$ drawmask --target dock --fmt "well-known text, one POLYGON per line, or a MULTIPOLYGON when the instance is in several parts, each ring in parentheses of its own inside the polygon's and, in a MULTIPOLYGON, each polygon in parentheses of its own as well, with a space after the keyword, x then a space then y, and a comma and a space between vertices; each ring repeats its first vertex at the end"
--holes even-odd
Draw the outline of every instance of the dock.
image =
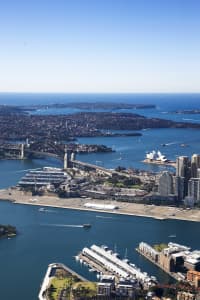
POLYGON ((181 277, 177 274, 179 273, 170 272, 163 268, 159 263, 155 261, 148 255, 147 255, 144 253, 138 248, 134 249, 141 255, 144 257, 159 268, 169 275, 171 277, 177 281, 179 281, 183 278, 179 278, 181 277))
POLYGON ((156 279, 154 276, 150 276, 145 272, 143 272, 133 264, 129 263, 128 259, 120 259, 118 254, 113 252, 112 250, 109 250, 107 246, 99 246, 93 245, 89 248, 85 247, 81 252, 81 253, 75 258, 89 267, 89 271, 94 272, 100 273, 102 275, 110 275, 115 276, 116 281, 119 282, 122 278, 129 281, 133 281, 139 283, 148 288, 156 284, 156 279))

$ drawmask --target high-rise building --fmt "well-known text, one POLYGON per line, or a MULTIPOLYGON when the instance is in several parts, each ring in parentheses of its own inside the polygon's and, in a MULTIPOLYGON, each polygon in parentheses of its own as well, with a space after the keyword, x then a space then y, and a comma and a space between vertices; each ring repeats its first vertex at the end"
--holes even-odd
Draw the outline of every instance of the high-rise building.
POLYGON ((176 182, 177 186, 176 187, 176 192, 178 192, 178 195, 177 193, 179 200, 185 199, 184 198, 186 195, 187 197, 188 189, 188 180, 190 179, 191 175, 191 164, 190 160, 188 156, 179 156, 176 161, 176 176, 181 178, 179 179, 177 179, 176 182), (180 199, 179 197, 180 195, 180 199))
POLYGON ((194 202, 195 203, 200 202, 200 178, 191 178, 188 182, 188 196, 192 198, 193 198, 194 202))
POLYGON ((188 156, 179 156, 176 161, 176 176, 183 177, 187 179, 189 179, 190 175, 190 161, 188 156))
POLYGON ((187 194, 187 191, 185 187, 186 187, 185 179, 184 177, 176 176, 175 179, 175 195, 177 195, 178 200, 183 200, 187 194))
POLYGON ((159 179, 158 191, 160 195, 164 196, 168 196, 173 194, 174 190, 173 189, 173 177, 171 173, 167 171, 164 171, 161 175, 159 179))
POLYGON ((196 154, 193 154, 191 160, 191 176, 192 178, 196 178, 198 177, 197 174, 197 169, 200 168, 200 155, 196 154))
POLYGON ((200 168, 198 168, 197 171, 197 178, 200 178, 200 168))

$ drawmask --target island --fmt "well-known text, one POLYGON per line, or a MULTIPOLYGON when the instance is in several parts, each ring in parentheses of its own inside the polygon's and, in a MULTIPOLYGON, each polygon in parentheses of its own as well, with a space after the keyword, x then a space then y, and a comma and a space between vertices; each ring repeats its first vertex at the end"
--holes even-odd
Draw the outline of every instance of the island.
POLYGON ((16 236, 17 232, 16 227, 9 225, 1 225, 0 223, 0 238, 3 237, 8 237, 8 238, 16 236))

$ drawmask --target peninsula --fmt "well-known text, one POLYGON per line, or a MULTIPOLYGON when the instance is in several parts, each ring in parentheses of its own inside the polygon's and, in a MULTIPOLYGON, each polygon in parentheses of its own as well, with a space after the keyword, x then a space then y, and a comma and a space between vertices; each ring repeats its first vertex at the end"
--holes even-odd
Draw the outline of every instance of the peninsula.
MULTIPOLYGON (((148 128, 193 128, 200 129, 200 124, 179 122, 156 118, 148 118, 138 114, 128 113, 98 112, 83 112, 69 115, 28 115, 19 113, 5 114, 0 114, 0 140, 26 140, 26 138, 37 140, 51 139, 55 141, 68 140, 73 138, 82 137, 112 136, 116 136, 116 133, 112 130, 128 130, 132 131, 145 129, 148 128)), ((138 132, 131 134, 137 136, 138 132)), ((121 136, 118 132, 117 135, 121 136)))

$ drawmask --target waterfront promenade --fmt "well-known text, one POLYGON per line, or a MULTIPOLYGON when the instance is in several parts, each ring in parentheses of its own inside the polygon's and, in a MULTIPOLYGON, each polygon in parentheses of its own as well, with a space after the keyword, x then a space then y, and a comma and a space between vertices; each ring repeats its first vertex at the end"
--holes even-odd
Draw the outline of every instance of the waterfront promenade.
POLYGON ((25 193, 16 189, 0 189, 0 200, 8 200, 14 203, 18 204, 22 204, 44 206, 54 207, 61 208, 82 210, 89 211, 99 211, 107 213, 120 214, 137 216, 154 218, 159 220, 174 219, 190 221, 200 222, 200 210, 195 209, 185 210, 175 207, 160 206, 140 204, 123 202, 107 201, 91 199, 79 198, 60 198, 56 196, 32 196, 31 193, 25 193), (118 206, 118 209, 112 210, 100 210, 89 208, 87 208, 83 205, 88 202, 99 204, 114 204, 118 206))

